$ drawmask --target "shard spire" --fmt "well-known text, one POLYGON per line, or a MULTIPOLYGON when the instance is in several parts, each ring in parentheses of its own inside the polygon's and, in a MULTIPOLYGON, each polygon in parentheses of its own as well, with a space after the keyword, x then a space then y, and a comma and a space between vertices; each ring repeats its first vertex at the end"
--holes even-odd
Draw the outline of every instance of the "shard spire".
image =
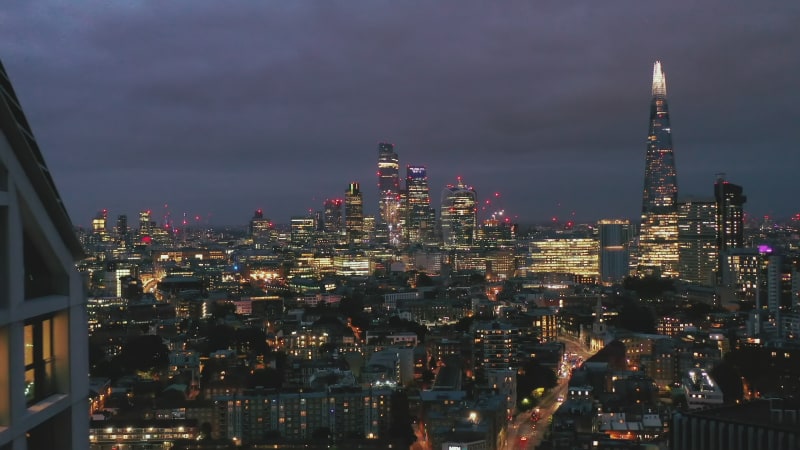
POLYGON ((639 267, 640 273, 660 274, 664 276, 677 276, 677 269, 678 244, 677 239, 678 230, 677 223, 677 189, 676 170, 672 142, 670 121, 666 95, 666 79, 660 61, 656 61, 654 65, 649 127, 646 158, 642 211, 642 219, 639 238, 639 267))
POLYGON ((658 96, 662 97, 666 97, 666 79, 660 61, 655 61, 653 70, 652 91, 652 96, 654 97, 658 96))

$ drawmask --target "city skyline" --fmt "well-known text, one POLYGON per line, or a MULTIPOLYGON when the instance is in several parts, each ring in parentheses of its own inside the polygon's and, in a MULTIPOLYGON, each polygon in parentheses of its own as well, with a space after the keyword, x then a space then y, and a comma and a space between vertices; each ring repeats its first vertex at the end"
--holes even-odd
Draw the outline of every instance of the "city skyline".
POLYGON ((680 2, 662 6, 510 6, 501 10, 473 4, 365 4, 226 7, 199 3, 190 12, 176 5, 31 4, 17 1, 1 12, 0 51, 72 220, 85 228, 99 209, 132 216, 151 208, 157 221, 165 203, 175 219, 187 212, 213 224, 244 224, 258 207, 273 221, 285 223, 292 216, 322 209, 325 198, 339 198, 349 182, 361 182, 366 214, 377 215, 378 192, 374 185, 375 148, 378 142, 394 142, 400 165, 426 165, 431 190, 437 192, 458 175, 470 180, 480 199, 501 191, 504 209, 525 224, 553 218, 591 221, 611 217, 637 219, 640 197, 648 74, 653 60, 661 60, 670 76, 670 94, 681 195, 711 196, 717 172, 746 189, 748 214, 787 217, 797 212, 788 187, 800 157, 793 149, 791 110, 795 90, 790 76, 800 63, 786 56, 799 45, 800 33, 794 29, 800 10, 792 4, 765 13, 758 5, 694 5, 680 2), (653 35, 654 16, 662 29, 676 31, 663 37, 653 35))

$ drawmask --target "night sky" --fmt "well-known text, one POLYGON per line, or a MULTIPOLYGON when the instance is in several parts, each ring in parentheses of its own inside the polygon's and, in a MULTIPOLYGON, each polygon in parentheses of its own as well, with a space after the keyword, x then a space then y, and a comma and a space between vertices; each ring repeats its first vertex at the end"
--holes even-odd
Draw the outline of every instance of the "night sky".
POLYGON ((257 207, 277 223, 319 208, 326 197, 342 197, 349 181, 361 181, 367 213, 377 213, 377 142, 394 142, 402 164, 427 164, 434 207, 438 208, 441 188, 461 175, 483 200, 500 192, 490 209, 502 209, 522 223, 571 218, 585 222, 607 217, 637 218, 640 212, 653 61, 662 60, 666 74, 680 195, 710 196, 717 172, 745 188, 748 214, 786 217, 800 211, 796 183, 800 160, 800 2, 710 1, 513 2, 417 1, 66 1, 3 0, 0 10, 0 54, 73 221, 85 227, 100 208, 108 208, 111 219, 151 208, 159 222, 167 209, 176 218, 186 214, 214 224, 245 224, 257 207))

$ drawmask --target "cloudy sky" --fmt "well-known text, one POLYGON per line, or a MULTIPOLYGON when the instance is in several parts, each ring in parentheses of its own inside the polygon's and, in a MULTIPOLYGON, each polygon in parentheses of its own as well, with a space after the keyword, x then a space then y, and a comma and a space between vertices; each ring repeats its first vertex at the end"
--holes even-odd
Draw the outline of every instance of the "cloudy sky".
POLYGON ((666 72, 680 195, 709 196, 716 172, 745 187, 749 214, 785 217, 800 211, 797 191, 800 82, 800 3, 792 1, 761 2, 747 1, 523 1, 501 2, 429 1, 242 1, 4 0, 0 8, 0 53, 74 223, 85 226, 99 209, 107 208, 111 217, 151 208, 159 220, 167 210, 217 224, 244 224, 258 207, 278 223, 319 208, 326 197, 341 197, 349 181, 362 182, 368 212, 377 212, 376 162, 378 141, 394 142, 402 164, 427 165, 434 206, 438 207, 440 189, 460 175, 482 198, 502 194, 490 208, 502 208, 525 224, 555 217, 589 221, 605 217, 636 217, 640 210, 653 60, 662 59, 666 72))

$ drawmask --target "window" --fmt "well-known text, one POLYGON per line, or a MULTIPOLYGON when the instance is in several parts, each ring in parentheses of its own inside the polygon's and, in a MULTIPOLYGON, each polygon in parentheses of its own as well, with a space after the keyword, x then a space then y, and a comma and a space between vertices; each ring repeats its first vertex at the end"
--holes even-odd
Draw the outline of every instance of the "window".
POLYGON ((25 384, 25 397, 29 406, 55 393, 54 372, 53 331, 53 316, 44 316, 26 321, 24 327, 24 342, 25 384))

